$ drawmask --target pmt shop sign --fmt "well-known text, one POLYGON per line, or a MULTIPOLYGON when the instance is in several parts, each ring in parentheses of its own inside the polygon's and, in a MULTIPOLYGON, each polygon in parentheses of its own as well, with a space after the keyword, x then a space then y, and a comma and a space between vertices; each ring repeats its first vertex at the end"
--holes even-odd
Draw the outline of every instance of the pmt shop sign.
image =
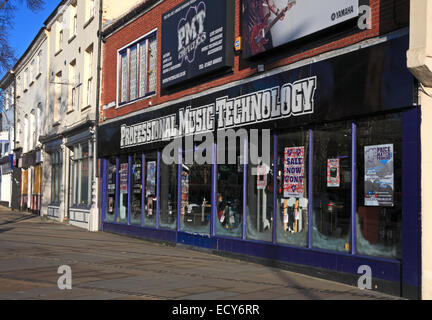
POLYGON ((234 37, 234 0, 188 0, 163 15, 162 20, 162 56, 161 66, 162 70, 161 83, 162 89, 219 69, 231 67, 233 62, 233 50, 232 46, 234 37))

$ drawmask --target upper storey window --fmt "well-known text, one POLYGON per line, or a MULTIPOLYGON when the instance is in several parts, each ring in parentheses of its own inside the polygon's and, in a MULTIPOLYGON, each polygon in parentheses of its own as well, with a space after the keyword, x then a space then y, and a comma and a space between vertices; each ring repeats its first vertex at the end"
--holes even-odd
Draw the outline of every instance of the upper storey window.
POLYGON ((154 94, 156 90, 157 47, 157 37, 156 32, 152 32, 152 33, 140 39, 140 40, 125 48, 120 50, 118 54, 118 82, 119 86, 118 93, 118 100, 120 105, 154 94))

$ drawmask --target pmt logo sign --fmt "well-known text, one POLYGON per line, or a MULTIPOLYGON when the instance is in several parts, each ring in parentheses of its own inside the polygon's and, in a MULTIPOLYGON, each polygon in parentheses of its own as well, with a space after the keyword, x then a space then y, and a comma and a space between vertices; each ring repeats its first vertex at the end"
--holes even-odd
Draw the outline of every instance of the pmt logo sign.
POLYGON ((206 16, 206 6, 204 2, 201 2, 195 6, 191 6, 187 12, 184 18, 180 19, 178 27, 178 60, 183 62, 185 60, 191 63, 195 60, 195 54, 197 49, 205 42, 207 38, 207 34, 204 28, 205 24, 204 24, 206 16))

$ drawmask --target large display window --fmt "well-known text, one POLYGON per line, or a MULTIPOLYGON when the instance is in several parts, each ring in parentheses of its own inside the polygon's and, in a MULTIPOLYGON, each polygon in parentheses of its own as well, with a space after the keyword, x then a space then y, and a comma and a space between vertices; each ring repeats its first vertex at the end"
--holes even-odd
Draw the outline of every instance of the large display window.
POLYGON ((244 148, 243 142, 236 148, 228 148, 226 151, 224 164, 218 164, 223 161, 218 161, 217 170, 216 220, 215 229, 217 235, 236 237, 242 237, 243 231, 243 204, 244 166, 240 158, 240 148, 244 148), (235 153, 236 164, 229 164, 229 153, 235 153))
POLYGON ((309 132, 306 130, 297 130, 299 131, 277 134, 277 180, 276 221, 276 239, 278 243, 288 244, 305 247, 308 246, 309 217, 308 204, 309 206, 308 190, 310 181, 308 176, 309 164, 309 132))
POLYGON ((180 179, 181 183, 181 209, 180 214, 181 218, 180 223, 180 230, 193 233, 208 234, 210 233, 211 210, 211 197, 212 165, 208 164, 184 164, 183 162, 182 166, 180 179))
POLYGON ((316 128, 313 133, 313 222, 312 243, 314 247, 324 249, 347 252, 351 250, 350 234, 351 230, 351 178, 352 172, 351 168, 352 162, 352 126, 351 122, 340 122, 342 123, 327 124, 316 128))
POLYGON ((402 134, 402 117, 399 113, 386 116, 363 120, 357 122, 357 186, 356 235, 356 249, 359 254, 392 258, 401 258, 402 254, 402 134))
POLYGON ((154 227, 156 226, 157 202, 157 176, 158 172, 157 163, 157 152, 150 152, 145 154, 145 184, 144 207, 144 212, 143 223, 145 226, 154 227))
POLYGON ((257 148, 261 164, 257 165, 252 153, 244 145, 230 146, 225 151, 225 164, 221 161, 214 165, 193 163, 171 164, 159 163, 157 152, 139 153, 107 159, 107 192, 106 221, 176 230, 178 224, 181 231, 209 235, 213 220, 215 235, 286 244, 299 247, 307 247, 379 257, 401 259, 402 253, 402 114, 392 114, 360 120, 330 123, 313 127, 282 131, 271 137, 270 147, 265 151, 260 137, 257 148), (249 159, 247 166, 241 162, 241 146, 249 159), (236 164, 232 164, 227 160, 235 153, 236 164), (268 158, 264 153, 270 150, 268 158))
POLYGON ((118 204, 117 221, 118 223, 127 224, 128 222, 128 210, 129 204, 128 200, 129 186, 129 163, 128 156, 121 156, 119 160, 119 195, 118 204))
POLYGON ((142 203, 143 181, 142 158, 142 153, 137 153, 132 155, 131 160, 131 182, 132 186, 131 201, 131 212, 130 223, 134 225, 141 225, 142 203))
MULTIPOLYGON (((271 139, 270 155, 262 157, 262 162, 260 165, 256 165, 257 159, 249 159, 247 174, 247 192, 246 215, 246 235, 247 239, 266 241, 272 242, 273 238, 273 211, 274 207, 273 203, 274 195, 274 185, 273 140, 271 139), (266 162, 266 158, 270 160, 266 162)), ((262 142, 260 137, 258 146, 262 146, 262 142)), ((260 153, 263 150, 259 147, 260 153)), ((249 152, 249 158, 251 155, 249 152)))
POLYGON ((177 207, 178 201, 177 197, 178 191, 178 165, 174 163, 169 165, 168 165, 161 161, 160 166, 160 210, 159 225, 161 228, 172 229, 176 229, 177 225, 177 207))
POLYGON ((116 190, 117 168, 117 161, 115 157, 111 157, 107 162, 107 192, 106 215, 106 221, 110 222, 114 222, 115 220, 116 197, 116 190))

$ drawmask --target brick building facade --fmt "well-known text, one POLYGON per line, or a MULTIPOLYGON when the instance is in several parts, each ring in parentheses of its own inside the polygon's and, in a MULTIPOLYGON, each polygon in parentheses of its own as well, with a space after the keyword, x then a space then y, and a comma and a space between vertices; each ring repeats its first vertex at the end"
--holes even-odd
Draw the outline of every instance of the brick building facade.
POLYGON ((299 24, 308 13, 304 2, 287 5, 283 18, 279 14, 284 5, 281 1, 270 1, 275 7, 256 35, 256 23, 250 30, 248 24, 259 16, 251 1, 234 0, 221 2, 219 9, 207 1, 149 0, 107 26, 102 33, 103 44, 100 115, 98 134, 98 152, 100 175, 100 224, 103 230, 156 240, 190 245, 282 264, 293 269, 357 285, 359 266, 371 266, 375 289, 407 297, 419 297, 420 280, 419 205, 419 112, 415 95, 416 82, 406 67, 406 52, 408 48, 409 1, 372 0, 368 1, 336 1, 314 8, 324 15, 305 25, 299 24), (253 149, 244 136, 228 145, 227 154, 234 152, 236 163, 220 163, 219 140, 211 142, 203 157, 212 160, 206 164, 188 161, 188 155, 206 147, 194 140, 188 145, 186 136, 212 133, 216 134, 229 129, 259 129, 262 150, 268 147, 269 158, 256 163, 251 155, 248 163, 240 163, 243 149, 247 153, 253 149), (183 137, 173 156, 182 163, 168 163, 165 152, 172 142, 183 137), (261 35, 268 40, 259 53, 246 54, 246 46, 252 47, 261 35), (284 23, 297 28, 283 42, 279 37, 284 23), (224 52, 218 59, 200 61, 206 51, 208 56, 224 52), (168 78, 177 67, 182 71, 168 78), (243 49, 234 50, 235 40, 243 49), (320 25, 308 33, 309 25, 320 25), (193 47, 187 47, 189 39, 194 39, 193 47), (177 57, 169 50, 178 47, 177 57), (208 68, 209 72, 191 72, 208 68), (331 6, 330 18, 325 15, 331 6))

